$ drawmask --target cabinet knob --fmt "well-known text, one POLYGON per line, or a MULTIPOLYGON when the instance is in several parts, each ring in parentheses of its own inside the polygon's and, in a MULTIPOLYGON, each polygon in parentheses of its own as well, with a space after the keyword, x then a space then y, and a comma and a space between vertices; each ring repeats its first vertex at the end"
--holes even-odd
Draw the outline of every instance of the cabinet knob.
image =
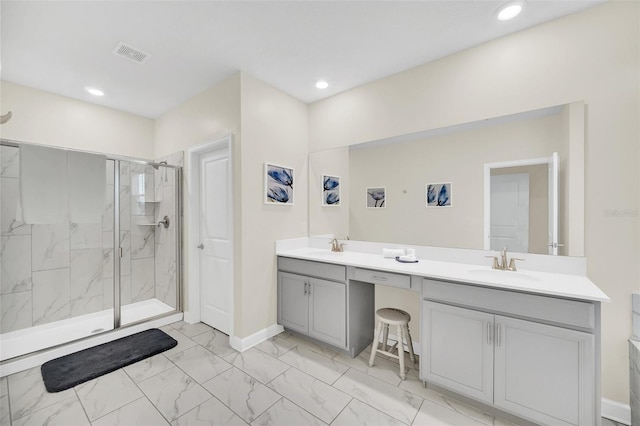
POLYGON ((202 250, 203 248, 204 250, 204 244, 202 243, 198 245, 197 248, 202 250))

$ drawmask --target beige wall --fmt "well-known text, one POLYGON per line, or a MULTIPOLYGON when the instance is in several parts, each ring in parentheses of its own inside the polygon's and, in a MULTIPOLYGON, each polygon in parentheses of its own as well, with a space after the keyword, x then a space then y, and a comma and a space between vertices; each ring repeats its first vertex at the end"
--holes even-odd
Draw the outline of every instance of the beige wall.
MULTIPOLYGON (((462 131, 415 141, 351 150, 349 155, 351 184, 350 189, 351 198, 349 232, 352 239, 373 241, 460 248, 482 249, 484 244, 484 163, 548 157, 556 150, 566 159, 566 144, 563 140, 561 116, 557 114, 529 120, 498 124, 477 129, 462 131), (452 182, 452 206, 444 208, 426 208, 425 184, 452 182), (365 208, 365 188, 386 185, 386 208, 380 209, 365 208)), ((546 229, 543 235, 546 246, 547 233, 546 229)))
MULTIPOLYGON (((275 240, 307 235, 307 159, 308 117, 306 105, 244 73, 239 73, 170 111, 158 119, 156 125, 156 157, 214 140, 227 134, 233 134, 234 200, 234 335, 242 339, 277 323, 277 285, 274 252, 275 240), (265 162, 293 167, 295 171, 295 194, 293 206, 264 205, 263 200, 265 162)), ((184 257, 189 260, 190 248, 196 244, 189 240, 188 205, 186 201, 185 208, 184 257)), ((186 195, 189 172, 188 161, 184 170, 186 195)), ((190 284, 187 268, 185 268, 185 294, 190 284)))
POLYGON ((237 140, 240 141, 240 74, 237 73, 169 111, 157 119, 155 125, 156 138, 154 158, 158 158, 189 147, 211 141, 219 137, 230 133, 235 135, 237 140))
POLYGON ((631 334, 630 294, 640 288, 640 272, 638 267, 640 232, 637 215, 612 216, 608 211, 618 209, 637 211, 640 197, 639 154, 640 79, 639 30, 640 4, 636 2, 610 2, 587 11, 550 22, 349 91, 310 105, 310 150, 314 151, 451 125, 580 100, 584 100, 587 107, 585 157, 585 253, 588 260, 588 277, 611 297, 611 303, 603 304, 602 317, 603 397, 627 403, 629 394, 627 340, 631 334))
POLYGON ((244 73, 241 77, 242 145, 241 159, 242 167, 242 211, 241 215, 242 231, 242 257, 243 272, 240 297, 242 301, 241 312, 236 312, 237 326, 235 333, 238 337, 245 337, 277 323, 277 297, 276 260, 274 254, 275 240, 306 236, 308 215, 307 179, 308 173, 307 166, 308 112, 307 105, 244 73), (264 204, 263 199, 265 161, 294 168, 294 205, 282 205, 264 204))
POLYGON ((341 240, 349 236, 349 215, 351 198, 349 192, 350 182, 349 159, 349 151, 348 147, 334 149, 311 153, 309 157, 309 236, 332 234, 341 240), (323 185, 322 175, 340 176, 340 206, 322 206, 323 185))
MULTIPOLYGON (((232 154, 233 158, 234 198, 234 213, 238 215, 241 210, 241 171, 240 156, 242 143, 240 105, 240 74, 238 73, 197 95, 158 118, 155 124, 156 142, 154 159, 179 151, 185 151, 185 163, 183 171, 183 189, 184 197, 183 220, 183 258, 184 262, 183 275, 183 283, 184 295, 188 294, 190 284, 188 262, 191 250, 197 243, 190 240, 189 205, 189 166, 187 148, 213 141, 225 135, 233 134, 232 154)), ((234 308, 235 322, 242 305, 239 290, 239 284, 242 278, 241 245, 235 243, 234 248, 234 308)), ((241 241, 241 222, 234 221, 234 240, 241 241)), ((184 298, 184 310, 190 309, 188 296, 184 298)))
POLYGON ((8 139, 33 143, 148 159, 153 158, 154 148, 154 120, 47 92, 3 81, 0 84, 0 105, 2 105, 2 114, 12 111, 12 119, 0 127, 0 137, 8 139))

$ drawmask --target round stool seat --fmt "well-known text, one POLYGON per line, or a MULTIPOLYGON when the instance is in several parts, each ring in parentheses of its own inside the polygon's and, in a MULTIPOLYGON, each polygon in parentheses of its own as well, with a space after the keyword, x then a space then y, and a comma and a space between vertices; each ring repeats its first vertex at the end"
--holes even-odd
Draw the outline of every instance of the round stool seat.
POLYGON ((381 308, 376 311, 376 315, 378 319, 390 325, 400 326, 408 324, 411 318, 409 314, 403 310, 392 308, 381 308))

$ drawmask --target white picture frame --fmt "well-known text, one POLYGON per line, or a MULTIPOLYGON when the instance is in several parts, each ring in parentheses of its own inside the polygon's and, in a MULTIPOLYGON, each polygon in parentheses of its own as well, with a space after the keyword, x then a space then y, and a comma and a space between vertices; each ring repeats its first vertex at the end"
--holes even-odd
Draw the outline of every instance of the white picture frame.
POLYGON ((326 174, 322 174, 321 177, 322 192, 322 196, 321 205, 328 207, 339 207, 341 203, 341 184, 340 177, 338 176, 326 174))
POLYGON ((383 208, 387 208, 386 187, 377 186, 379 187, 367 187, 365 195, 366 197, 366 208, 376 209, 383 208))
POLYGON ((292 167, 277 165, 272 163, 264 162, 264 203, 272 205, 294 205, 294 185, 295 173, 292 167))
POLYGON ((452 207, 452 182, 443 182, 441 183, 429 183, 425 184, 425 206, 428 208, 435 208, 452 207))

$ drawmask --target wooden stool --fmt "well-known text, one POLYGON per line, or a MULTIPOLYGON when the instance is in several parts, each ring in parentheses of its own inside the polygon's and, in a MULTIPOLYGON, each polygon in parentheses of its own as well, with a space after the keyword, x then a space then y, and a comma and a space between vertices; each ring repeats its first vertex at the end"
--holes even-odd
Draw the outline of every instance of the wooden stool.
POLYGON ((409 314, 403 310, 392 308, 381 308, 376 311, 377 324, 369 362, 369 366, 373 367, 376 353, 381 353, 399 360, 400 370, 400 379, 405 380, 404 355, 404 345, 403 340, 406 340, 410 356, 411 361, 415 363, 415 356, 413 350, 412 341, 408 325, 411 318, 409 314), (398 340, 387 352, 387 339, 390 326, 396 326, 398 340), (382 349, 378 349, 379 341, 382 334, 382 349), (397 355, 392 353, 397 346, 398 351, 397 355))

